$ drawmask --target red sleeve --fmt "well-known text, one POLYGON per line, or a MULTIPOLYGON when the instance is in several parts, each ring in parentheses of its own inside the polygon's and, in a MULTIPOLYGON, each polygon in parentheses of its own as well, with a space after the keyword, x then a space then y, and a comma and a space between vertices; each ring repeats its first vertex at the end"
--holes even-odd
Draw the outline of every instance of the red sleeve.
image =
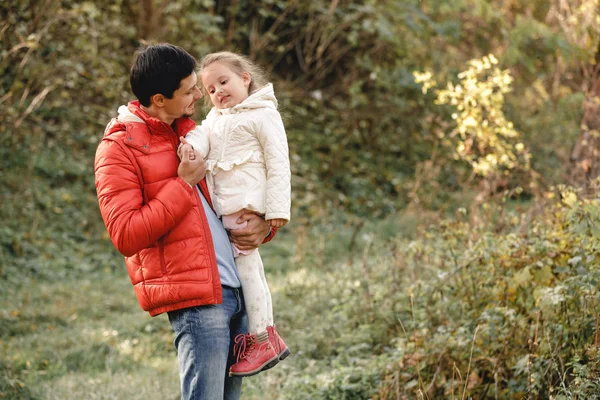
POLYGON ((276 227, 272 227, 269 234, 263 241, 263 244, 268 242, 272 240, 276 234, 277 230, 277 228, 276 227))
POLYGON ((142 190, 135 167, 122 146, 112 140, 103 140, 98 147, 95 160, 95 182, 100 211, 112 242, 120 253, 129 257, 150 246, 167 233, 181 221, 192 207, 197 203, 194 197, 194 189, 179 177, 174 177, 164 185, 153 199, 144 204, 142 190))

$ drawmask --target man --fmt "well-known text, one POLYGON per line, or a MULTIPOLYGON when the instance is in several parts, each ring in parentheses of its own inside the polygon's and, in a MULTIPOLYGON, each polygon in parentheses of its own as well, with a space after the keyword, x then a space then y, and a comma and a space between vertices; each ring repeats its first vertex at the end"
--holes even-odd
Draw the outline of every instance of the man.
POLYGON ((204 161, 195 155, 190 146, 183 146, 181 163, 176 153, 180 139, 196 125, 190 118, 194 112, 194 103, 203 96, 197 86, 196 60, 182 48, 168 44, 160 44, 146 47, 136 53, 130 73, 132 92, 139 99, 119 108, 119 115, 109 123, 97 150, 95 162, 96 189, 101 213, 113 244, 124 255, 129 275, 141 307, 153 316, 166 312, 175 334, 174 342, 178 353, 182 399, 240 399, 241 378, 228 376, 229 367, 234 361, 231 349, 235 335, 247 332, 245 309, 229 239, 242 249, 252 249, 275 235, 261 216, 246 212, 238 222, 248 221, 248 228, 231 232, 231 239, 212 210, 204 176, 205 168, 204 161))

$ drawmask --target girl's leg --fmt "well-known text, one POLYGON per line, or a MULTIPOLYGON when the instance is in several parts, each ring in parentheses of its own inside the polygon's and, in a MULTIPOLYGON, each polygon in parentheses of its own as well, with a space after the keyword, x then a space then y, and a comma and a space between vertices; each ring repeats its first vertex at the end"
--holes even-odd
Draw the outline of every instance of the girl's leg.
POLYGON ((274 325, 274 320, 272 302, 271 294, 269 288, 266 278, 264 270, 264 266, 260 257, 259 258, 260 264, 259 268, 260 272, 260 275, 262 282, 266 298, 267 306, 267 325, 269 326, 274 325))
MULTIPOLYGON (((264 270, 261 258, 257 249, 250 251, 241 251, 234 246, 233 248, 236 259, 236 265, 242 288, 248 320, 249 333, 245 336, 236 338, 236 346, 239 344, 237 357, 238 361, 230 369, 230 376, 250 376, 270 368, 275 365, 290 352, 286 348, 287 354, 282 357, 280 351, 276 352, 272 339, 274 327, 272 325, 273 320, 270 293, 264 275, 264 270)), ((223 216, 223 224, 226 229, 243 228, 247 223, 241 226, 236 223, 241 212, 232 215, 223 216)))
POLYGON ((242 287, 248 318, 249 332, 255 334, 265 331, 269 323, 269 314, 272 319, 272 310, 270 310, 270 292, 266 291, 263 281, 264 271, 263 273, 262 262, 258 250, 254 250, 250 254, 244 255, 240 254, 236 259, 236 264, 242 287))
POLYGON ((260 274, 264 289, 265 294, 267 298, 267 330, 269 335, 269 339, 278 357, 280 361, 286 358, 290 355, 290 351, 285 343, 277 331, 274 323, 272 303, 270 291, 267 283, 262 262, 259 256, 260 264, 260 274))
POLYGON ((236 264, 241 283, 248 319, 249 333, 242 338, 236 339, 236 348, 238 343, 238 361, 230 368, 230 375, 237 376, 250 376, 271 368, 279 362, 280 356, 276 351, 270 339, 271 335, 268 326, 267 292, 265 293, 260 271, 262 264, 258 250, 254 250, 250 254, 244 255, 240 254, 236 259, 236 264))
MULTIPOLYGON (((273 325, 273 315, 271 295, 265 277, 263 263, 257 249, 249 251, 240 251, 234 245, 233 250, 239 277, 241 282, 245 300, 249 324, 249 330, 252 334, 264 331, 267 326, 273 325)), ((222 217, 224 227, 229 230, 243 228, 247 225, 247 222, 243 224, 237 224, 237 220, 243 212, 243 210, 234 214, 226 215, 222 217)))

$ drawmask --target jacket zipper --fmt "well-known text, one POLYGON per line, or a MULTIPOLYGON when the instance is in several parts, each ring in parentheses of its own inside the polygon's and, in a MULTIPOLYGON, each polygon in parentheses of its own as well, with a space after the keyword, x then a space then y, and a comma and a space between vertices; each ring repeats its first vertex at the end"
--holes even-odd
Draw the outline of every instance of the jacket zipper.
MULTIPOLYGON (((164 247, 164 238, 159 239, 159 255, 161 267, 161 271, 163 277, 167 274, 166 262, 165 260, 164 247)), ((172 139, 170 140, 173 147, 176 154, 177 152, 177 148, 178 148, 176 140, 178 140, 178 136, 174 129, 172 129, 174 135, 174 140, 172 139)))

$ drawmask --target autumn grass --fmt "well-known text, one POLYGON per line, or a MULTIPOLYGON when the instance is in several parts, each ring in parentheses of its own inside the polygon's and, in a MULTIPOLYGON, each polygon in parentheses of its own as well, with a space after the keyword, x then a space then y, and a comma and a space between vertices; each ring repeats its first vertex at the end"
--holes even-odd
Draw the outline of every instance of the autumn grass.
MULTIPOLYGON (((0 398, 63 399, 67 398, 96 399, 175 399, 179 393, 176 354, 172 344, 172 333, 165 315, 151 318, 139 308, 120 257, 105 237, 101 237, 89 244, 95 252, 104 252, 110 256, 96 259, 79 270, 76 264, 66 268, 62 259, 56 257, 56 261, 42 257, 46 270, 24 273, 19 279, 3 279, 0 303, 0 351, 6 355, 0 363, 0 398)), ((320 302, 320 297, 327 294, 322 286, 311 284, 335 279, 335 270, 342 274, 337 279, 344 279, 343 270, 354 257, 362 257, 365 240, 372 240, 374 225, 357 225, 357 220, 339 218, 340 224, 328 223, 312 227, 293 226, 282 231, 276 240, 262 248, 275 306, 276 320, 294 355, 269 372, 245 380, 244 399, 282 399, 281 391, 293 387, 291 377, 301 382, 323 379, 310 374, 311 365, 327 362, 321 350, 335 345, 329 318, 322 319, 328 324, 317 323, 331 310, 331 304, 320 302), (319 297, 302 295, 303 290, 319 292, 319 297)), ((380 231, 393 237, 399 231, 395 223, 380 223, 380 231)), ((68 257, 79 263, 90 255, 91 250, 68 257)), ((6 264, 3 268, 12 274, 14 267, 6 264)), ((411 230, 410 226, 402 225, 400 229, 411 230)), ((346 328, 341 324, 339 333, 346 328)))
MULTIPOLYGON (((313 225, 292 224, 262 249, 274 303, 276 322, 293 354, 274 369, 245 380, 243 399, 292 400, 319 399, 488 398, 511 396, 582 398, 600 388, 597 373, 600 368, 600 353, 597 349, 598 261, 600 212, 595 202, 580 202, 567 195, 568 204, 553 205, 524 226, 525 216, 516 211, 484 210, 478 220, 491 220, 485 212, 494 213, 494 224, 471 225, 469 214, 441 220, 423 213, 405 212, 381 221, 364 221, 335 213, 313 225)), ((4 264, 0 304, 0 352, 7 355, 0 360, 0 399, 178 399, 178 376, 172 333, 165 316, 151 318, 139 309, 121 261, 106 238, 99 237, 67 257, 78 265, 67 266, 59 258, 45 257, 42 251, 35 259, 44 269, 30 265, 18 280, 10 278, 21 261, 13 255, 14 265, 4 264)))
POLYGON ((81 279, 49 283, 31 280, 28 285, 7 299, 2 299, 2 324, 5 328, 2 337, 2 345, 12 379, 11 388, 30 392, 32 398, 101 398, 105 399, 130 398, 133 392, 137 396, 150 395, 162 398, 177 387, 169 384, 177 376, 173 372, 174 362, 169 353, 170 340, 165 321, 148 319, 140 309, 132 296, 130 284, 125 276, 109 274, 98 274, 89 280, 81 279), (153 384, 140 385, 145 381, 164 382, 152 390, 153 384))

